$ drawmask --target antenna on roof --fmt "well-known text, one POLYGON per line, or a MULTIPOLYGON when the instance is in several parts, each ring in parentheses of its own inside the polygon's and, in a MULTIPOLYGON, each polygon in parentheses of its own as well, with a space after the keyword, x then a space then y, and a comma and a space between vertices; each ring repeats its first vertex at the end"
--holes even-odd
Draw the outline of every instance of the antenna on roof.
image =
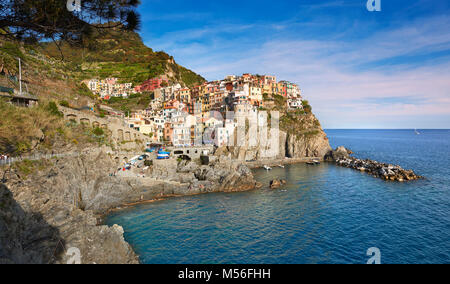
POLYGON ((21 61, 20 57, 18 58, 19 62, 19 83, 20 93, 19 93, 21 96, 22 92, 22 83, 21 68, 21 61))

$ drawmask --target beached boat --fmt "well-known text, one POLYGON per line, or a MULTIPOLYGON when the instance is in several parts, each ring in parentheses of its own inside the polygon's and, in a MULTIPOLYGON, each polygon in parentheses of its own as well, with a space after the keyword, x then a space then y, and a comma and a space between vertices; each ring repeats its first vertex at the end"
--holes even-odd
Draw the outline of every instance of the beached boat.
POLYGON ((170 157, 170 152, 163 151, 162 149, 160 150, 159 150, 157 154, 157 158, 158 160, 165 159, 169 159, 170 157))
POLYGON ((307 165, 320 165, 320 161, 316 160, 314 160, 306 162, 307 165))
POLYGON ((272 168, 266 165, 264 165, 264 169, 270 171, 268 170, 272 170, 272 168))

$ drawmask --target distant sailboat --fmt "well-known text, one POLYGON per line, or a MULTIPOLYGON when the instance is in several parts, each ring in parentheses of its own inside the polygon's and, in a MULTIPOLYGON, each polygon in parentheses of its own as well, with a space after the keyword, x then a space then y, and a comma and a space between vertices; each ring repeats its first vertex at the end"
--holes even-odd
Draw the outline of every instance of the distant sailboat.
POLYGON ((416 129, 414 130, 416 135, 420 135, 421 133, 416 129))

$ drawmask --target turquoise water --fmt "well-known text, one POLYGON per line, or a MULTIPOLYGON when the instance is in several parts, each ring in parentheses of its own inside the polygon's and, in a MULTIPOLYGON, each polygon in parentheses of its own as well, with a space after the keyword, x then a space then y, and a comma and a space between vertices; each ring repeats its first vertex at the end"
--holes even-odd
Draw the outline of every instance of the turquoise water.
POLYGON ((333 147, 344 145, 351 149, 359 156, 397 164, 414 169, 418 174, 426 176, 426 180, 407 183, 392 183, 379 180, 362 173, 328 164, 318 166, 292 165, 283 169, 277 168, 268 173, 263 170, 254 170, 255 178, 267 185, 272 178, 283 178, 289 182, 285 188, 273 191, 266 188, 258 191, 227 194, 221 193, 171 199, 155 203, 137 206, 110 215, 106 224, 121 224, 125 230, 125 237, 139 255, 142 263, 364 263, 368 261, 367 248, 374 247, 381 249, 381 263, 450 263, 450 130, 422 130, 420 135, 415 135, 413 130, 328 130, 327 134, 333 147))

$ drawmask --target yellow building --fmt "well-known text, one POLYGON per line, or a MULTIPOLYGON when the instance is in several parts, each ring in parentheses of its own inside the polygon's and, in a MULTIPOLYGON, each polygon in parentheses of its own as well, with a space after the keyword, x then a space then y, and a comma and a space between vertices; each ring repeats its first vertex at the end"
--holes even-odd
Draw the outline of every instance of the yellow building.
POLYGON ((191 90, 187 88, 183 89, 182 88, 179 92, 179 96, 178 100, 184 103, 190 103, 191 101, 191 90))
POLYGON ((250 86, 249 91, 249 98, 251 102, 252 105, 258 104, 258 105, 262 102, 263 98, 262 94, 263 94, 262 90, 263 89, 257 86, 250 86))
POLYGON ((265 94, 273 95, 272 94, 272 85, 270 84, 264 84, 262 89, 262 93, 265 94))
POLYGON ((210 99, 210 94, 203 94, 205 95, 201 96, 202 106, 202 112, 209 112, 211 108, 210 99))

